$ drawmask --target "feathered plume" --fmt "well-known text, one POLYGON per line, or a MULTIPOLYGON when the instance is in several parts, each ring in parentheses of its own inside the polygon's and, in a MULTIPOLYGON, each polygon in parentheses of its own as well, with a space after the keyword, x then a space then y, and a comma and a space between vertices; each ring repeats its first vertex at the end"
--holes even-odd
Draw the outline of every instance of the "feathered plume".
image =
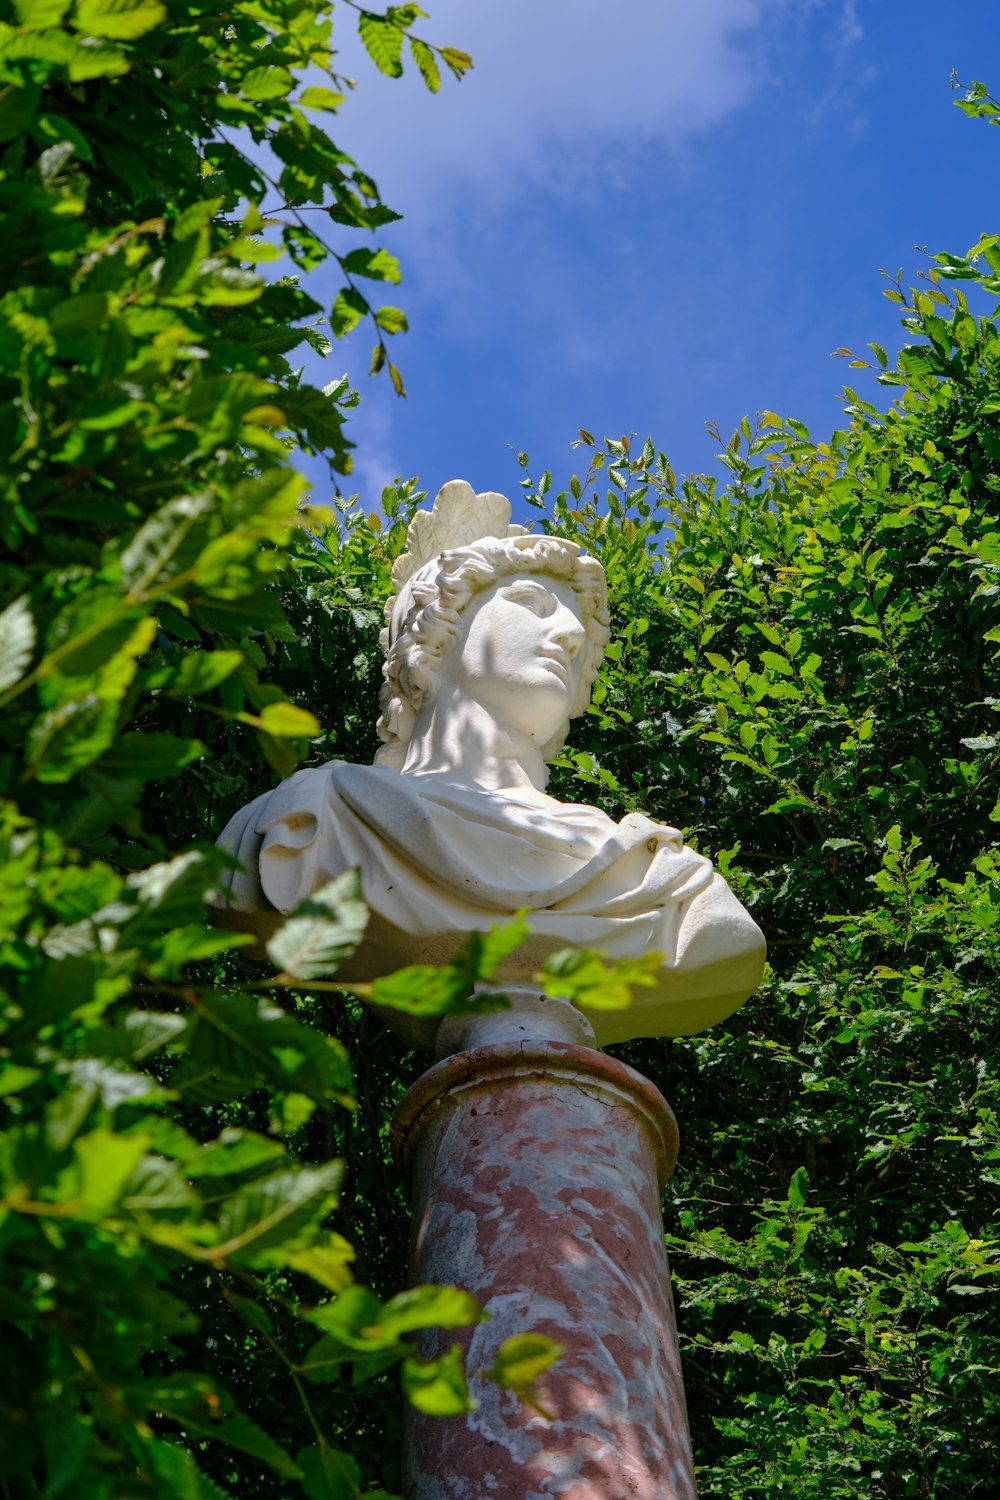
POLYGON ((417 570, 447 550, 464 546, 487 537, 502 538, 524 534, 525 527, 510 524, 511 506, 506 496, 493 492, 476 493, 465 480, 453 480, 444 485, 435 499, 432 511, 417 511, 407 530, 407 550, 396 559, 391 571, 397 594, 417 570))

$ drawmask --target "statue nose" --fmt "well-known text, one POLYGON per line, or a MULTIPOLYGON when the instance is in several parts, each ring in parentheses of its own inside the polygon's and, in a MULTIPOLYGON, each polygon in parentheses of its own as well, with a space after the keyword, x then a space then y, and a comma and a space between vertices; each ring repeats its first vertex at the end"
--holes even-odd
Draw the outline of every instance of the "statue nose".
POLYGON ((570 659, 575 658, 581 650, 585 640, 585 632, 580 622, 571 617, 558 623, 552 634, 553 641, 562 648, 570 659))

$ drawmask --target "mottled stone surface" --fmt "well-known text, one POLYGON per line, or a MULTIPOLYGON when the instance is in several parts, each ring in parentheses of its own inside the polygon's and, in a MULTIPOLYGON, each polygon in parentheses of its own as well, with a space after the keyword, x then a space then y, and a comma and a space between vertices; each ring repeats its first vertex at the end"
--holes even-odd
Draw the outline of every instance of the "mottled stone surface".
MULTIPOLYGON (((543 1500, 693 1500, 695 1489, 658 1192, 673 1166, 678 1142, 673 1116, 659 1092, 635 1071, 593 1050, 568 1043, 530 1041, 481 1047, 449 1058, 429 1071, 406 1095, 393 1125, 396 1154, 413 1178, 415 1217, 411 1265, 413 1284, 458 1284, 470 1290, 493 1316, 465 1336, 467 1367, 478 1410, 466 1418, 408 1417, 404 1492, 408 1500, 543 1500), (552 1422, 481 1376, 506 1338, 541 1331, 566 1346, 566 1355, 543 1379, 540 1395, 552 1422)), ((426 1357, 441 1352, 457 1339, 451 1331, 429 1336, 420 1350, 426 1357)))

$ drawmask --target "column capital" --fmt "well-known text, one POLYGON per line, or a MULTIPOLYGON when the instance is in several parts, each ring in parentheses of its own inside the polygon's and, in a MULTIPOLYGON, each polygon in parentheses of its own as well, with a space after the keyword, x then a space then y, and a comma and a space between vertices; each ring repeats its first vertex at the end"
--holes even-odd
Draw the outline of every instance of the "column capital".
POLYGON ((423 1135, 444 1107, 478 1091, 544 1078, 549 1085, 566 1085, 624 1108, 633 1115, 648 1140, 655 1166, 658 1187, 662 1190, 672 1173, 680 1147, 677 1122, 665 1098, 654 1084, 626 1064, 594 1049, 563 1041, 531 1039, 526 1041, 496 1043, 453 1054, 432 1067, 413 1084, 398 1108, 391 1125, 391 1152, 410 1182, 423 1135))

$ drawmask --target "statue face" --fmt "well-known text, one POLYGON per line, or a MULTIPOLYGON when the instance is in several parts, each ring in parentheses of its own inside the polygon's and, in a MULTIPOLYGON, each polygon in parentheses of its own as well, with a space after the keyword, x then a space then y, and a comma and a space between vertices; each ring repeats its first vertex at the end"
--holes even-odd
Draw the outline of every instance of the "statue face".
POLYGON ((586 641, 586 631, 574 592, 569 583, 543 575, 503 578, 472 601, 463 615, 464 632, 455 671, 458 689, 487 708, 501 726, 526 735, 538 745, 546 745, 568 720, 571 706, 579 693, 586 641))

